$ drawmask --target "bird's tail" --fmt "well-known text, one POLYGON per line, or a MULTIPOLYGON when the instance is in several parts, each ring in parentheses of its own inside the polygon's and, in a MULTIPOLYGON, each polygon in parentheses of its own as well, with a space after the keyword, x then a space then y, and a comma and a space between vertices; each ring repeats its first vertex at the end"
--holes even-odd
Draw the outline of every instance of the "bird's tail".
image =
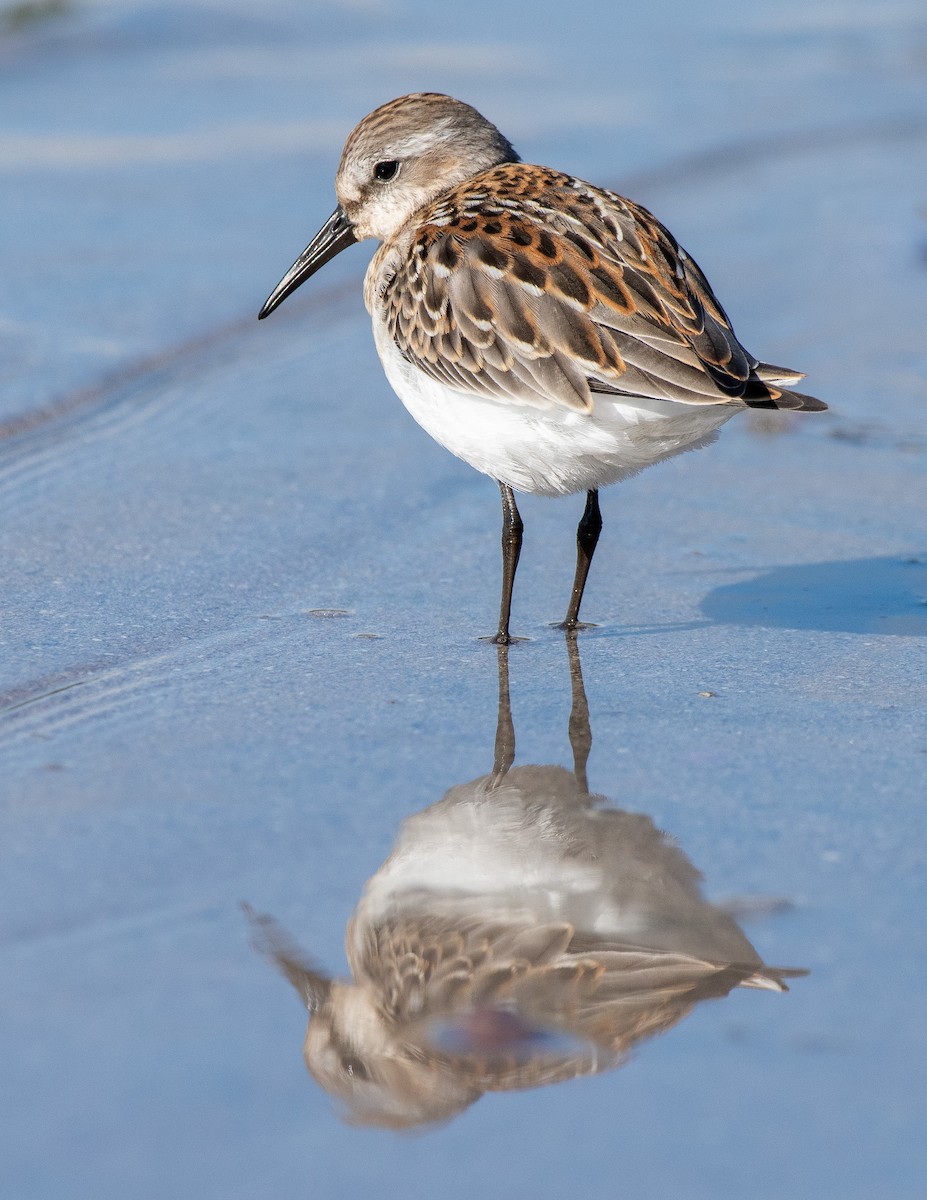
POLYGON ((800 968, 786 968, 774 967, 764 966, 742 980, 739 986, 783 992, 790 990, 784 980, 806 976, 811 973, 806 969, 800 968))
POLYGON ((826 411, 828 407, 826 403, 814 397, 791 390, 790 386, 805 377, 803 373, 765 363, 758 363, 743 399, 748 406, 754 408, 812 412, 826 411))

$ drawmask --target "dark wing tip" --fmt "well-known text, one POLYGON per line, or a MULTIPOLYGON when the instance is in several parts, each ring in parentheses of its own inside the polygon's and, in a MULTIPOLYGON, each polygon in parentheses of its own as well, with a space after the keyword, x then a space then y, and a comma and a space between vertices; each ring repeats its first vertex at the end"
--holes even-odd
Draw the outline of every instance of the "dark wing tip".
POLYGON ((743 397, 745 405, 751 408, 803 412, 822 412, 827 410, 829 406, 818 398, 797 392, 779 388, 773 385, 766 385, 763 390, 767 394, 747 395, 743 397))

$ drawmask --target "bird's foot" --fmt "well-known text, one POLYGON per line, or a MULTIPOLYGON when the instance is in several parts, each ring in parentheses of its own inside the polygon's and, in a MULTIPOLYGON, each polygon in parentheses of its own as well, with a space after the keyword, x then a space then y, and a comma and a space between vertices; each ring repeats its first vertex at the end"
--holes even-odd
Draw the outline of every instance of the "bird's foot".
POLYGON ((506 631, 499 630, 495 635, 479 637, 479 640, 495 645, 502 645, 506 646, 518 643, 530 641, 531 639, 523 637, 516 637, 511 635, 506 631))
POLYGON ((557 629, 565 632, 572 633, 588 629, 593 629, 598 627, 597 623, 574 620, 563 620, 565 621, 551 623, 551 628, 557 629))

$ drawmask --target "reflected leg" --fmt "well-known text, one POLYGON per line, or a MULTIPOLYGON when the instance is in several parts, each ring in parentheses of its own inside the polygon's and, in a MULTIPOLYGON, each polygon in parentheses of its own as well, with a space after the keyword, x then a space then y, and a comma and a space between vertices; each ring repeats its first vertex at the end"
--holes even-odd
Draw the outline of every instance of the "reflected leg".
POLYGON ((579 653, 575 631, 566 631, 566 643, 570 667, 571 691, 572 702, 569 723, 569 739, 573 755, 574 775, 582 790, 588 793, 587 766, 592 744, 592 739, 588 703, 585 690, 579 653))
POLYGON ((508 645, 500 642, 497 649, 498 681, 498 706, 493 769, 488 790, 494 790, 505 777, 512 765, 515 753, 515 733, 511 707, 508 659, 508 645))

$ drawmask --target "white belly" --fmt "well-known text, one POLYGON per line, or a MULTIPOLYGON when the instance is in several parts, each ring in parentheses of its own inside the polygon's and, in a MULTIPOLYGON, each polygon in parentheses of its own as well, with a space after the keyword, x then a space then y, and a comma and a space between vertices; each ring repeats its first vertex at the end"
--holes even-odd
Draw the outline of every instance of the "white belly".
POLYGON ((732 404, 690 405, 632 397, 596 396, 592 413, 577 412, 552 403, 551 408, 494 399, 452 389, 432 379, 402 357, 380 320, 373 321, 377 351, 390 384, 414 419, 440 444, 478 470, 522 492, 554 496, 600 488, 634 474, 652 464, 715 440, 716 430, 739 409, 732 404))

